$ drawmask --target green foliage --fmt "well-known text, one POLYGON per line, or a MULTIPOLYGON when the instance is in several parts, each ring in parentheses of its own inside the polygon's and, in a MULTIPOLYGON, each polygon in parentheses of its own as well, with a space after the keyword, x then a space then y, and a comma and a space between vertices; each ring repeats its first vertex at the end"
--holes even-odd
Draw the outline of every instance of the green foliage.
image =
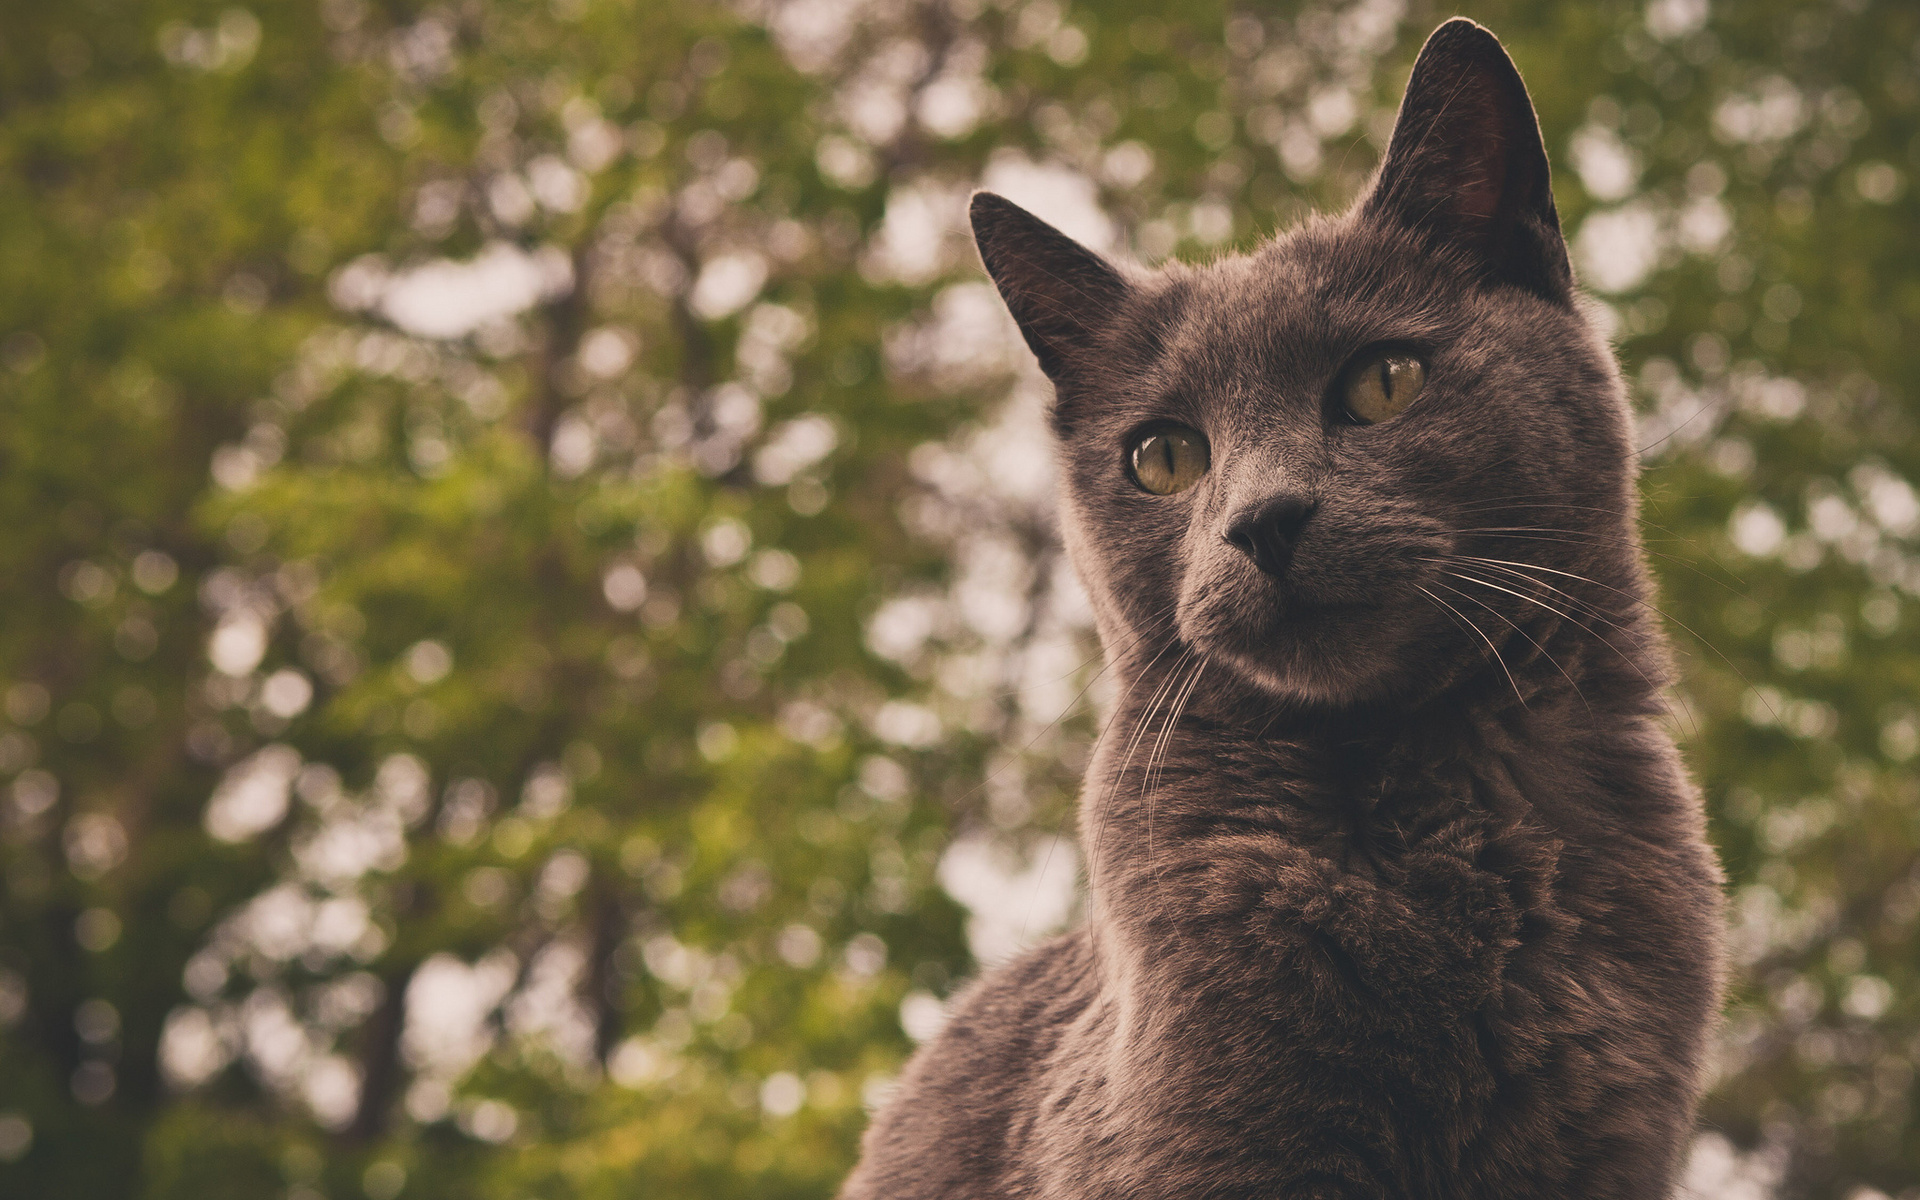
MULTIPOLYGON (((1051 531, 1037 380, 979 278, 960 217, 969 187, 1050 192, 1134 257, 1204 256, 1348 200, 1373 164, 1420 35, 1444 13, 1418 6, 974 0, 661 2, 83 1, 8 5, 0 60, 0 674, 0 1193, 54 1196, 828 1196, 852 1159, 865 1110, 997 927, 943 889, 939 864, 1005 858, 1003 941, 1053 923, 1040 897, 1095 723, 1075 702, 1095 648, 1051 531)), ((1738 976, 1709 1124, 1695 1172, 1703 1194, 1743 1176, 1796 1197, 1920 1194, 1920 797, 1910 766, 1920 748, 1916 366, 1920 16, 1896 3, 1511 3, 1466 6, 1507 40, 1538 101, 1565 225, 1647 415, 1646 532, 1684 664, 1674 712, 1730 870, 1738 976)))

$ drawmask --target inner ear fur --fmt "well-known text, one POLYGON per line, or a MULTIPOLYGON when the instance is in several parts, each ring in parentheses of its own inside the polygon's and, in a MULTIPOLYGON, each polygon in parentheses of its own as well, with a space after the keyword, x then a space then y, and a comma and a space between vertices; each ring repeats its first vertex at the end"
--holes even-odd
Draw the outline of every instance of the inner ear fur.
POLYGON ((1045 373, 1058 384, 1091 349, 1096 333, 1106 326, 1127 295, 1130 286, 1108 260, 1003 197, 984 191, 974 194, 969 211, 975 240, 987 271, 1045 373))
POLYGON ((1416 232, 1441 252, 1459 253, 1490 282, 1515 285, 1559 303, 1571 303, 1572 277, 1552 195, 1548 162, 1536 114, 1519 73, 1499 41, 1486 29, 1463 17, 1443 23, 1427 40, 1414 66, 1383 165, 1359 209, 1366 218, 1393 221, 1416 232))

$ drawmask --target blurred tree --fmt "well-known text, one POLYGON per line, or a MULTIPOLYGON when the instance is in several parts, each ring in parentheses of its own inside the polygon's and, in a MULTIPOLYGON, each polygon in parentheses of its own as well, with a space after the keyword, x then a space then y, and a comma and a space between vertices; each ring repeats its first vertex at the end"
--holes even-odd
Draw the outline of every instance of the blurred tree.
MULTIPOLYGON (((0 506, 15 534, 1 542, 0 1193, 108 1196, 828 1196, 851 1160, 864 1109, 968 972, 1066 920, 1074 850, 1059 839, 1102 690, 1081 602, 1053 543, 1041 385, 978 272, 963 227, 965 195, 984 181, 1099 246, 1145 260, 1214 253, 1348 199, 1372 165, 1419 38, 1444 12, 1382 0, 1321 4, 907 0, 145 3, 7 6, 0 78, 0 506)), ((1900 4, 1468 4, 1508 42, 1535 92, 1577 261, 1646 406, 1648 535, 1687 668, 1675 709, 1732 874, 1740 986, 1690 1183, 1700 1195, 1920 1196, 1920 856, 1913 757, 1920 749, 1915 363, 1900 337, 1920 315, 1911 173, 1920 168, 1920 15, 1900 4)))

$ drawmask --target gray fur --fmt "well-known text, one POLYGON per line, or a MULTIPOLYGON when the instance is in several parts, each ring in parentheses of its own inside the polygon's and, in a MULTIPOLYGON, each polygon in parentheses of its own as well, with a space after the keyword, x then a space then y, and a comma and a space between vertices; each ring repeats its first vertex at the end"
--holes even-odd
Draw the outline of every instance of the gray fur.
POLYGON ((1349 213, 1284 233, 1252 255, 1149 274, 1107 263, 1002 199, 976 196, 974 225, 985 263, 1055 385, 1064 531, 1123 695, 1087 772, 1080 823, 1090 885, 1085 926, 986 976, 956 1000, 950 1024, 909 1063, 895 1099, 876 1116, 844 1198, 1667 1197, 1689 1135, 1721 984, 1719 871, 1704 838, 1700 803, 1658 718, 1670 667, 1637 537, 1632 421, 1612 354, 1576 309, 1532 105, 1498 42, 1472 22, 1451 21, 1422 50, 1381 175, 1349 213), (1429 365, 1425 393, 1400 417, 1370 427, 1343 421, 1331 396, 1342 365, 1382 341, 1417 348, 1429 365), (1122 465, 1132 434, 1154 420, 1178 420, 1211 440, 1212 470, 1189 492, 1149 495, 1122 465), (1236 517, 1285 496, 1310 511, 1283 572, 1268 574, 1223 536, 1236 517))

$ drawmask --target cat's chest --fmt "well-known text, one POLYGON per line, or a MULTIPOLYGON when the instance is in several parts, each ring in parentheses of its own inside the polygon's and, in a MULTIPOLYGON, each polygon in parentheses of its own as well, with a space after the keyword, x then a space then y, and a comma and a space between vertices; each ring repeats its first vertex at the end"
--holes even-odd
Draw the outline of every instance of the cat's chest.
MULTIPOLYGON (((1096 961, 1105 960, 1099 997, 1066 1033, 1048 1071, 1048 1136, 1077 1136, 1091 1129, 1132 1172, 1163 1170, 1171 1142, 1133 1139, 1139 1129, 1185 1130, 1194 1112, 1229 1113, 1240 1145, 1319 1144, 1318 1105, 1436 1113, 1482 1102, 1501 1075, 1527 1068, 1532 1049, 1499 1035, 1516 959, 1547 949, 1527 944, 1545 929, 1531 912, 1551 900, 1552 840, 1482 810, 1449 801, 1450 820, 1423 807, 1352 820, 1282 806, 1261 815, 1250 810, 1206 839, 1163 850, 1161 862, 1132 876, 1126 896, 1105 898, 1096 961)), ((1412 1151, 1404 1127, 1391 1134, 1399 1153, 1412 1151)), ((1233 1169, 1265 1169, 1236 1156, 1233 1169)))
POLYGON ((1454 761, 1344 777, 1293 770, 1247 770, 1245 764, 1215 761, 1210 769, 1189 765, 1163 786, 1158 802, 1159 843, 1125 875, 1121 889, 1106 889, 1124 943, 1147 976, 1173 993, 1223 1002, 1235 1011, 1287 1025, 1369 1023, 1390 1028, 1476 1009, 1500 994, 1512 956, 1559 941, 1568 930, 1558 902, 1563 844, 1538 817, 1506 764, 1454 761))
POLYGON ((1480 744, 1422 762, 1403 756, 1374 770, 1327 770, 1324 757, 1168 754, 1155 786, 1114 807, 1128 836, 1109 839, 1097 871, 1089 933, 1098 985, 1042 1069, 1035 1144, 1080 1146, 1067 1172, 1035 1191, 1047 1195, 1129 1195, 1122 1181, 1191 1175, 1194 1194, 1238 1194, 1222 1180, 1240 1179, 1247 1195, 1270 1195, 1300 1162, 1349 1153, 1357 1171, 1385 1164, 1406 1175, 1401 1194, 1444 1194, 1412 1180, 1455 1179, 1464 1146, 1486 1144, 1497 1158, 1532 1137, 1545 1154, 1559 1124, 1485 1134, 1512 1096, 1561 1097, 1622 1085, 1645 1067, 1618 1034, 1646 981, 1635 965, 1658 938, 1685 940, 1653 899, 1628 887, 1635 855, 1657 841, 1596 839, 1588 813, 1615 811, 1633 796, 1637 818, 1684 807, 1685 795, 1652 757, 1615 756, 1611 773, 1581 766, 1591 758, 1535 738, 1518 757, 1480 744), (1091 1191, 1083 1183, 1093 1160, 1111 1167, 1091 1191))

